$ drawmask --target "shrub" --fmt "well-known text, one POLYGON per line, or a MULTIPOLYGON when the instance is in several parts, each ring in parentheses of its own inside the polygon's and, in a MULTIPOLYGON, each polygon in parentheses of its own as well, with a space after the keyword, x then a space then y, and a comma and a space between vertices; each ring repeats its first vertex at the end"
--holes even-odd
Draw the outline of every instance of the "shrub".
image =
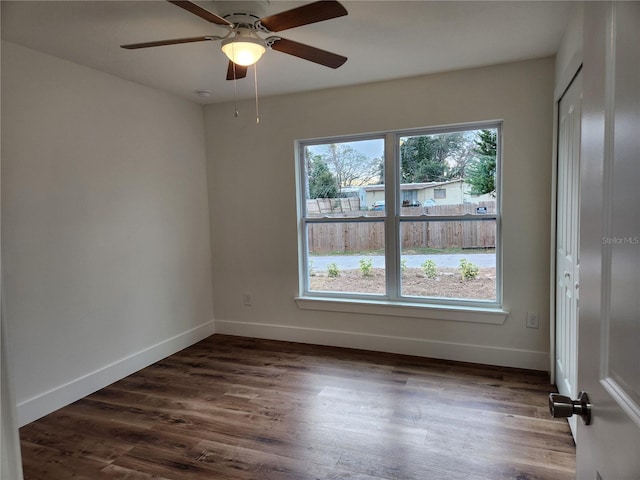
POLYGON ((372 267, 373 260, 371 259, 363 259, 365 258, 359 260, 360 266, 360 270, 363 276, 367 277, 372 275, 373 265, 372 267))
POLYGON ((469 262, 465 259, 460 259, 460 269, 463 280, 468 280, 475 279, 479 272, 479 267, 473 263, 469 262))
POLYGON ((407 260, 405 259, 401 259, 401 272, 404 274, 407 268, 407 263, 406 265, 407 260))
POLYGON ((437 277, 438 273, 437 267, 435 261, 429 259, 424 261, 421 265, 426 277, 433 279, 437 277))
POLYGON ((331 277, 338 277, 339 275, 339 268, 337 264, 336 263, 332 263, 328 265, 328 276, 331 277))

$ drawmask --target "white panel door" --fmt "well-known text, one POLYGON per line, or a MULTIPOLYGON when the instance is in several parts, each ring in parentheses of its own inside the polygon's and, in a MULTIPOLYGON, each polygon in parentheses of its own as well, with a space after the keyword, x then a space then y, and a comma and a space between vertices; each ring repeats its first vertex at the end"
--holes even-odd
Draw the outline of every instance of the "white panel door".
POLYGON ((592 424, 577 423, 577 480, 640 480, 640 2, 584 3, 583 119, 582 130, 583 146, 581 154, 582 191, 580 244, 581 294, 578 333, 578 388, 588 393, 592 407, 592 424))
MULTIPOLYGON (((558 390, 561 394, 571 397, 577 396, 576 380, 577 356, 577 326, 579 282, 579 248, 580 156, 582 75, 578 74, 559 102, 558 115, 558 140, 556 254, 556 321, 555 376, 558 390)), ((569 423, 575 438, 576 417, 571 417, 569 423)))

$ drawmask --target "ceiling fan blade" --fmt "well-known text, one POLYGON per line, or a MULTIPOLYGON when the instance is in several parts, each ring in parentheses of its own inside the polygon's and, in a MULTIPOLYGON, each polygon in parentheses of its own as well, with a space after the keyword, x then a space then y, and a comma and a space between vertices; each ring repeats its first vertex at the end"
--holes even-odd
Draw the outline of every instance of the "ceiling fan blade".
POLYGON ((236 64, 229 60, 228 64, 228 68, 227 73, 226 80, 231 80, 245 78, 247 74, 248 67, 236 64), (235 67, 235 73, 234 70, 234 65, 235 67))
POLYGON ((134 49, 151 47, 168 45, 197 42, 211 40, 214 38, 207 36, 203 36, 199 37, 195 37, 176 39, 148 42, 132 44, 125 45, 121 45, 121 48, 130 49, 134 49))
POLYGON ((325 66, 336 69, 345 63, 348 57, 346 57, 311 46, 290 40, 280 38, 280 39, 274 41, 271 47, 272 49, 310 61, 325 66))
POLYGON ((180 0, 166 0, 171 3, 188 11, 212 23, 220 25, 229 26, 233 26, 230 22, 223 18, 209 11, 190 1, 180 0))
POLYGON ((337 1, 333 0, 322 0, 276 14, 260 19, 260 23, 271 32, 277 32, 296 27, 340 17, 348 14, 347 10, 337 1))

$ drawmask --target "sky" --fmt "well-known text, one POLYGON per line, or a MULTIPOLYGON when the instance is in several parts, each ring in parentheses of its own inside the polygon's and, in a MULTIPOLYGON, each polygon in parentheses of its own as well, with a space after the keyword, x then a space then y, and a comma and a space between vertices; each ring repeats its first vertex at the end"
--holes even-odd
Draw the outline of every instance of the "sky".
MULTIPOLYGON (((374 139, 372 140, 366 140, 360 141, 339 143, 342 145, 346 145, 362 153, 370 158, 383 158, 384 152, 384 139, 374 139)), ((316 154, 322 152, 324 147, 321 145, 317 145, 308 147, 310 151, 316 154)))

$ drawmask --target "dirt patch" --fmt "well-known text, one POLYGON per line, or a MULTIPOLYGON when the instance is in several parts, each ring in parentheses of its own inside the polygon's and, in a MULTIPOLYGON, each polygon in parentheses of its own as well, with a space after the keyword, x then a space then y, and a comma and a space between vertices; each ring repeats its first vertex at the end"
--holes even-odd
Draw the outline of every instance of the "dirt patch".
MULTIPOLYGON (((459 269, 449 268, 439 268, 437 277, 433 279, 427 278, 422 270, 418 268, 407 268, 402 276, 402 295, 432 297, 495 300, 496 292, 495 268, 481 268, 477 277, 471 280, 462 280, 459 269)), ((310 289, 316 291, 385 294, 385 282, 384 269, 373 269, 371 276, 363 276, 359 270, 349 270, 341 271, 337 277, 328 277, 326 273, 322 274, 318 273, 310 278, 310 289)))

